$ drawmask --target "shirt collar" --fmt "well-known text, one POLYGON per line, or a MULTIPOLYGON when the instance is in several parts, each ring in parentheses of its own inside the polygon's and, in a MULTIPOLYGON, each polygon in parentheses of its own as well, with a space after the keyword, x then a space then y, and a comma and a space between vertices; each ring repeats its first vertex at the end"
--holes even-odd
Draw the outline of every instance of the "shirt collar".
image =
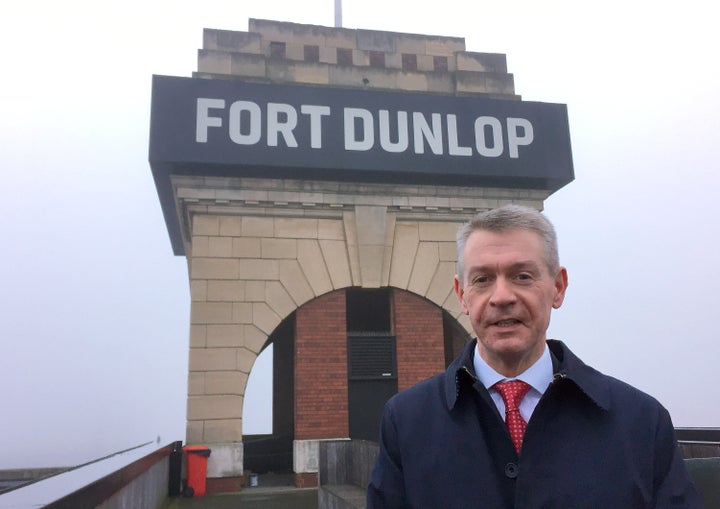
MULTIPOLYGON (((611 408, 609 378, 583 363, 562 341, 554 340, 548 340, 547 344, 551 353, 551 357, 557 364, 554 368, 556 379, 566 379, 576 385, 593 403, 607 411, 611 408)), ((450 364, 445 374, 446 380, 444 389, 446 402, 449 409, 454 408, 464 387, 479 381, 475 374, 474 363, 474 354, 477 349, 476 339, 473 339, 467 343, 460 355, 450 364)))
POLYGON ((543 394, 553 379, 553 367, 549 349, 546 344, 541 357, 532 365, 522 373, 515 377, 511 378, 506 377, 500 374, 485 362, 479 354, 477 346, 474 349, 474 354, 473 361, 475 373, 482 384, 488 389, 498 382, 512 380, 522 380, 528 384, 539 393, 543 394))

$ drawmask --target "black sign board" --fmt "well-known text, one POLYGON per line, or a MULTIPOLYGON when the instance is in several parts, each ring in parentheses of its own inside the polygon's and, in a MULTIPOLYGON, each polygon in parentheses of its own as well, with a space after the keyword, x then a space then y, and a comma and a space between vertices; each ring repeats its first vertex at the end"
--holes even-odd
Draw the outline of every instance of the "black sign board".
POLYGON ((494 186, 556 190, 574 179, 566 105, 413 92, 396 92, 308 85, 253 83, 237 81, 154 76, 150 137, 150 162, 162 201, 171 199, 168 177, 170 173, 340 180, 471 186, 494 186))

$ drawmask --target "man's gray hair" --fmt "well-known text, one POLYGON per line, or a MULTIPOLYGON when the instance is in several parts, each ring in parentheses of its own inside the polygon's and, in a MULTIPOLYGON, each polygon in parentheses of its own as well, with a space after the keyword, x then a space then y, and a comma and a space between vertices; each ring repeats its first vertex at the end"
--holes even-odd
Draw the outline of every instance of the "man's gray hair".
POLYGON ((457 231, 457 273, 459 281, 464 284, 464 252, 467 240, 474 231, 486 231, 498 233, 505 233, 513 230, 524 229, 532 231, 538 234, 543 242, 545 250, 545 260, 551 275, 555 275, 559 269, 559 259, 557 237, 554 227, 546 217, 538 211, 529 207, 511 204, 479 213, 457 231))

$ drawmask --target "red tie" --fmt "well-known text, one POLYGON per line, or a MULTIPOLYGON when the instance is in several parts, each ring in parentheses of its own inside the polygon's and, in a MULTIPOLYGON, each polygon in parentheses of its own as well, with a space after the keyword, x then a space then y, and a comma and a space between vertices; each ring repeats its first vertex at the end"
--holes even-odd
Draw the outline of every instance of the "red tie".
POLYGON ((505 404, 506 414, 505 422, 516 450, 519 454, 521 450, 525 430, 527 424, 519 412, 519 405, 523 398, 530 389, 530 385, 520 380, 515 380, 496 384, 493 386, 501 395, 505 404))

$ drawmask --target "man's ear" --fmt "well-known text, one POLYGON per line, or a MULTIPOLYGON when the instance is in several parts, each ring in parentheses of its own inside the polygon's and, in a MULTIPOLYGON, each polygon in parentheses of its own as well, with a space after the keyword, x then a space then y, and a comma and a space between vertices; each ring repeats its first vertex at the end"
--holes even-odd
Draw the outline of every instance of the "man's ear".
POLYGON ((566 290, 568 286, 568 276, 567 271, 565 267, 560 267, 555 277, 554 285, 555 287, 555 296, 553 300, 553 308, 557 309, 560 308, 564 300, 566 290))
POLYGON ((469 314, 469 311, 464 301, 464 289, 456 274, 454 277, 454 289, 462 310, 465 315, 469 314))

